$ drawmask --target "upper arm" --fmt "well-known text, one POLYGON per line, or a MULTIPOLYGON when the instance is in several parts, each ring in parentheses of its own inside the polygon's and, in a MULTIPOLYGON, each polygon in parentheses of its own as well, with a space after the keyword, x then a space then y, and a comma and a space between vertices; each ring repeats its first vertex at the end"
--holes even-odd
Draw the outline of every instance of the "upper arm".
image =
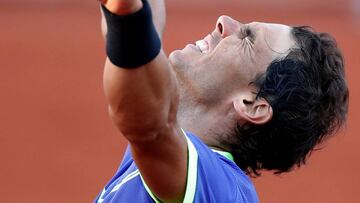
MULTIPOLYGON (((163 201, 182 200, 185 190, 187 170, 187 144, 186 140, 177 124, 176 118, 178 102, 178 96, 177 85, 174 74, 166 56, 162 50, 151 62, 134 69, 126 69, 120 68, 115 65, 108 59, 106 61, 103 79, 105 94, 109 104, 109 113, 115 125, 123 136, 130 142, 132 154, 143 178, 154 194, 163 201)), ((164 22, 165 14, 161 15, 163 8, 163 1, 151 1, 153 9, 154 23, 157 29, 158 33, 162 33, 164 22)))

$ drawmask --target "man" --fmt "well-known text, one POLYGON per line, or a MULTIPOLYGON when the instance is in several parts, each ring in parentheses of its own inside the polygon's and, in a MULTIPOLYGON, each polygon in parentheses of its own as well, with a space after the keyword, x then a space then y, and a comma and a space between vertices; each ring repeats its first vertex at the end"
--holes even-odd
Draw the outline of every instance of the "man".
POLYGON ((256 191, 247 175, 259 175, 261 170, 271 170, 277 173, 290 171, 293 167, 302 165, 314 147, 334 133, 344 123, 347 111, 348 91, 345 80, 342 55, 335 42, 328 34, 314 32, 309 28, 255 22, 247 24, 243 24, 227 16, 219 17, 212 32, 203 39, 180 50, 173 51, 168 59, 161 49, 161 38, 165 22, 164 1, 148 0, 102 0, 103 28, 106 37, 107 57, 104 73, 104 86, 106 97, 109 103, 109 114, 120 133, 130 142, 119 169, 97 198, 97 202, 258 202, 256 191))

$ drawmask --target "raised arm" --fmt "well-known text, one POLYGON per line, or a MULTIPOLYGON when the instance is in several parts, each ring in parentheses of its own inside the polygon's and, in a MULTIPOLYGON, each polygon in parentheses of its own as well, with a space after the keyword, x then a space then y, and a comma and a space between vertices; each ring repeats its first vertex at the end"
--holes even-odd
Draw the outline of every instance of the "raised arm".
MULTIPOLYGON (((178 95, 176 81, 168 60, 162 49, 157 56, 147 63, 131 69, 120 67, 107 58, 104 73, 104 86, 105 94, 109 104, 109 113, 112 120, 120 132, 130 143, 133 157, 146 183, 154 194, 163 201, 168 202, 181 202, 183 198, 185 190, 187 170, 187 145, 186 140, 177 124, 176 116, 178 101, 178 95)), ((108 0, 107 2, 103 1, 103 5, 112 13, 119 15, 128 15, 141 10, 143 5, 141 0, 108 0)), ((165 17, 164 2, 161 0, 150 0, 153 11, 153 18, 158 33, 162 33, 165 23, 165 17)), ((147 34, 137 32, 135 36, 147 34)))

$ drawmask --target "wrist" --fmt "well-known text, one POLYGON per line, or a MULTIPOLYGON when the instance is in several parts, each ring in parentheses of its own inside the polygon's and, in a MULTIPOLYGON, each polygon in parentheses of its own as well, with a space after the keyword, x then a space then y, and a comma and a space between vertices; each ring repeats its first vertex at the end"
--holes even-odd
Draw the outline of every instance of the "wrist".
POLYGON ((126 15, 118 15, 113 13, 103 5, 102 6, 104 16, 106 20, 107 27, 106 42, 106 50, 109 60, 115 65, 122 68, 134 68, 142 66, 155 58, 161 50, 161 42, 152 20, 152 14, 150 6, 147 0, 142 0, 143 5, 139 11, 126 15))
POLYGON ((118 15, 128 15, 134 13, 138 11, 142 8, 143 5, 141 0, 122 0, 124 1, 116 0, 109 0, 103 5, 112 13, 118 15))

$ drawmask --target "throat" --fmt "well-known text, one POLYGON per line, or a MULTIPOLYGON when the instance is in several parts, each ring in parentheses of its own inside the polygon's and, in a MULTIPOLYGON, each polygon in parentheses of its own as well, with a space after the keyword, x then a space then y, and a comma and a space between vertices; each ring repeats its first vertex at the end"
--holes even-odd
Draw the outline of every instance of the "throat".
POLYGON ((214 109, 209 109, 197 106, 188 105, 180 107, 178 113, 178 121, 181 128, 194 134, 198 137, 207 145, 211 148, 215 150, 224 151, 229 151, 228 147, 224 146, 223 139, 228 139, 236 124, 236 120, 233 114, 229 111, 213 108, 214 109))

